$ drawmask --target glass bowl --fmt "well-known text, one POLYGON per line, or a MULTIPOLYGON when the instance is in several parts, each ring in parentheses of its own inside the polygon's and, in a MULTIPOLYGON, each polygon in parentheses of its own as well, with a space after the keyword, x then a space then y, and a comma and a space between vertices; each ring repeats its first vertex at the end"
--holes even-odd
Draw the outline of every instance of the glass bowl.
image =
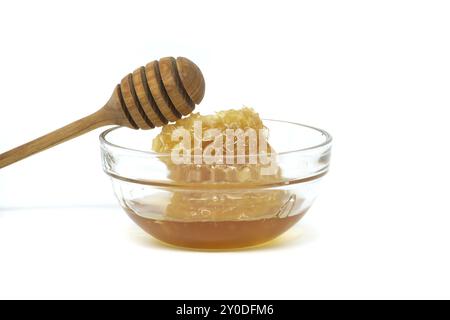
POLYGON ((224 249, 239 248, 258 245, 269 241, 281 235, 300 220, 311 206, 317 194, 318 185, 328 170, 331 151, 331 136, 323 130, 308 126, 285 121, 263 120, 269 132, 268 142, 276 151, 276 162, 277 174, 266 178, 250 179, 259 168, 258 166, 241 164, 209 165, 204 164, 176 165, 168 162, 170 155, 150 151, 153 139, 160 130, 138 131, 121 127, 115 127, 104 132, 100 135, 103 169, 111 178, 115 193, 122 207, 133 221, 150 235, 163 242, 177 246, 202 249, 224 249))

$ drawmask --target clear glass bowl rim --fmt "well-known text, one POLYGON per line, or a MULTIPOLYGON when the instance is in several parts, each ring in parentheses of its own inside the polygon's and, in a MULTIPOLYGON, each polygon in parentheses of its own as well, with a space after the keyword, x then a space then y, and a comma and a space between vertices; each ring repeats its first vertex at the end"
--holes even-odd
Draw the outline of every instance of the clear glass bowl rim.
MULTIPOLYGON (((306 152, 310 152, 316 149, 322 149, 323 147, 331 145, 333 139, 331 135, 326 131, 322 129, 315 127, 303 124, 293 122, 289 121, 268 119, 261 119, 264 121, 283 123, 311 129, 324 136, 325 137, 325 141, 315 145, 299 149, 297 149, 281 152, 277 152, 277 156, 283 155, 299 153, 306 152)), ((128 151, 157 157, 164 156, 170 156, 170 153, 160 153, 149 150, 149 151, 140 150, 127 147, 116 144, 108 140, 107 136, 112 132, 120 129, 124 127, 119 126, 115 126, 106 130, 100 134, 100 141, 102 145, 104 145, 128 151)))

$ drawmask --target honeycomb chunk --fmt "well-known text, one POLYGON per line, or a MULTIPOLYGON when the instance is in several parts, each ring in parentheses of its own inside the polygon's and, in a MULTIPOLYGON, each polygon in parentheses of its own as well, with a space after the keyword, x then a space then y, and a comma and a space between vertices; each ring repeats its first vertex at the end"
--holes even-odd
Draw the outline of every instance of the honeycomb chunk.
MULTIPOLYGON (((193 157, 195 143, 194 138, 196 133, 193 126, 196 122, 200 123, 202 134, 213 128, 220 132, 219 138, 223 141, 222 155, 226 155, 230 151, 233 156, 233 164, 228 164, 224 157, 223 163, 208 165, 204 163, 198 164, 193 163, 187 164, 174 164, 170 156, 161 157, 162 161, 166 163, 170 173, 169 177, 172 181, 189 183, 198 182, 210 182, 214 183, 227 182, 243 183, 248 182, 272 182, 280 177, 280 171, 276 166, 271 174, 263 174, 261 169, 268 166, 260 164, 258 159, 252 163, 249 159, 251 155, 256 157, 262 142, 266 144, 267 157, 274 151, 267 141, 268 132, 258 114, 251 108, 245 107, 239 110, 230 110, 218 112, 214 115, 207 115, 203 116, 198 113, 193 114, 172 124, 164 126, 161 132, 153 141, 153 150, 159 153, 169 154, 172 150, 181 146, 182 142, 172 140, 172 135, 176 129, 183 128, 189 132, 190 142, 190 149, 186 151, 193 157), (241 144, 244 150, 239 150, 237 138, 233 140, 231 146, 227 143, 226 132, 227 128, 235 131, 241 129, 243 133, 248 129, 253 129, 256 139, 252 155, 250 146, 250 138, 247 134, 242 136, 241 144), (244 164, 237 164, 237 154, 242 154, 244 164), (265 141, 260 141, 262 136, 265 141)), ((201 144, 201 153, 213 143, 213 139, 207 140, 203 137, 199 137, 201 144)))
MULTIPOLYGON (((161 132, 153 141, 153 150, 160 153, 168 153, 178 145, 178 142, 172 141, 172 134, 174 130, 181 127, 187 130, 189 130, 192 138, 194 137, 194 121, 200 121, 202 125, 202 131, 204 132, 209 129, 219 129, 222 133, 227 129, 241 129, 245 130, 249 128, 257 130, 264 130, 265 128, 259 116, 252 108, 245 107, 239 110, 230 110, 217 112, 215 115, 207 115, 203 116, 198 113, 194 113, 187 117, 179 120, 177 122, 163 126, 161 132)), ((203 148, 204 148, 212 141, 204 141, 203 148)), ((194 145, 192 140, 192 145, 194 145)))
MULTIPOLYGON (((224 184, 242 184, 242 190, 238 191, 223 190, 217 189, 193 191, 177 191, 173 192, 170 202, 166 208, 166 215, 168 219, 187 221, 213 221, 236 220, 250 220, 273 217, 278 214, 290 197, 289 192, 278 190, 261 190, 248 188, 248 184, 259 183, 272 183, 279 182, 281 178, 281 170, 277 165, 271 164, 275 169, 272 174, 263 174, 262 169, 268 166, 258 163, 249 164, 250 150, 250 144, 249 137, 244 137, 243 143, 245 154, 245 164, 231 163, 209 164, 176 164, 167 156, 162 158, 169 171, 169 178, 179 183, 224 184)), ((169 125, 163 127, 161 132, 153 141, 153 150, 157 152, 167 154, 179 146, 181 142, 172 140, 172 133, 178 128, 183 128, 189 131, 191 139, 191 148, 187 152, 194 155, 194 126, 196 120, 201 122, 202 133, 209 129, 218 129, 223 135, 226 129, 241 129, 245 131, 250 128, 259 133, 261 129, 265 134, 257 136, 257 151, 261 142, 267 143, 267 154, 270 155, 275 152, 267 142, 268 137, 267 130, 259 116, 253 109, 245 107, 239 110, 222 111, 215 114, 203 116, 197 113, 169 125)), ((238 146, 235 140, 232 145, 223 143, 223 155, 227 152, 231 146, 234 155, 238 154, 238 146)), ((213 142, 202 138, 201 143, 202 152, 213 142)))
POLYGON ((166 214, 170 219, 196 221, 219 221, 242 220, 252 220, 264 218, 271 218, 283 214, 284 204, 291 200, 287 192, 280 190, 265 190, 263 191, 254 191, 220 192, 216 191, 206 192, 184 192, 178 191, 174 193, 169 204, 166 208, 166 214))

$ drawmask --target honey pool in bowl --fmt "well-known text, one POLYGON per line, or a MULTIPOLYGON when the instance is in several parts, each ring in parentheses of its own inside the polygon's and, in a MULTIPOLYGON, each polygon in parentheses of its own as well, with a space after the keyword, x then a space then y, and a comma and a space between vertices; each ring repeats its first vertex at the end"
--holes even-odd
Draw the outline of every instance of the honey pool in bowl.
POLYGON ((187 248, 208 249, 228 249, 248 247, 262 244, 270 241, 276 238, 285 232, 298 222, 305 215, 302 213, 283 218, 265 218, 253 220, 206 221, 190 222, 163 220, 144 218, 138 215, 134 211, 126 210, 131 219, 145 231, 157 239, 168 244, 187 248))

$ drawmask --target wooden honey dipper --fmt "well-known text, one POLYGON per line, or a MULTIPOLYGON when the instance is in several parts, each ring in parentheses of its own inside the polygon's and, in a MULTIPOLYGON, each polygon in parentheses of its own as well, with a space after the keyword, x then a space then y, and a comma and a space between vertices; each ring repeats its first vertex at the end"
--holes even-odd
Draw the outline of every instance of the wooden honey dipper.
POLYGON ((176 58, 168 57, 148 63, 145 67, 141 67, 124 77, 116 87, 109 101, 98 111, 88 116, 39 138, 0 155, 0 169, 25 158, 100 127, 108 125, 118 125, 136 129, 150 129, 164 125, 171 121, 175 121, 192 112, 196 105, 202 101, 205 89, 205 84, 203 76, 199 68, 192 62, 186 58, 180 57, 176 58))

